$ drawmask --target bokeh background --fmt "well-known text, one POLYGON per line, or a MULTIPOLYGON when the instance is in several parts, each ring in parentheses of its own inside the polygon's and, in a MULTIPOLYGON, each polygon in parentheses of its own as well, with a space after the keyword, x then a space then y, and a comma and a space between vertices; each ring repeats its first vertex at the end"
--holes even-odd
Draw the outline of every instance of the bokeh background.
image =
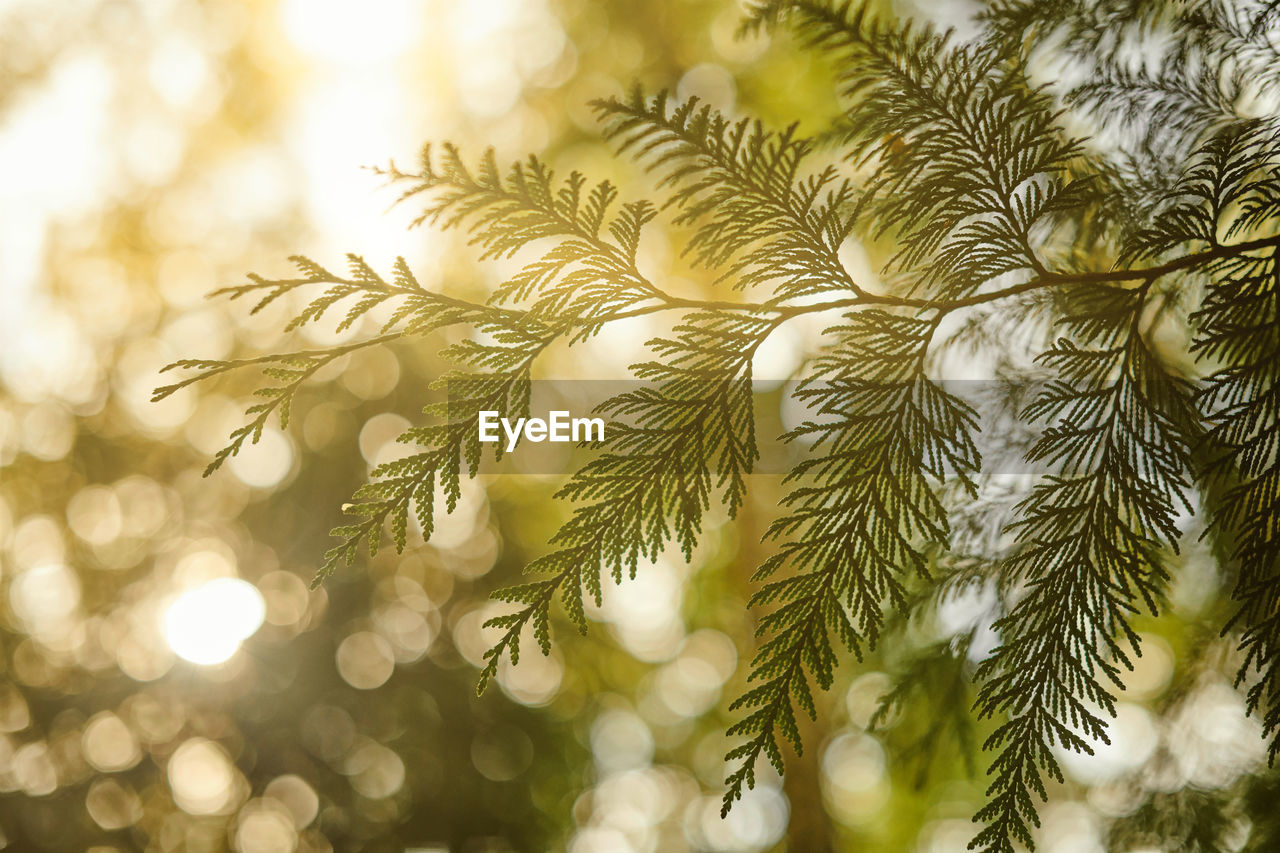
MULTIPOLYGON (((211 358, 336 343, 331 324, 281 338, 283 310, 249 316, 243 306, 204 298, 252 271, 283 277, 295 252, 337 268, 348 251, 385 270, 401 254, 428 286, 481 297, 504 269, 476 266, 462 236, 408 227, 415 214, 365 166, 412 161, 425 140, 452 140, 475 155, 492 145, 504 161, 532 152, 643 191, 644 179, 601 145, 587 102, 639 83, 700 95, 721 108, 818 131, 835 110, 828 69, 784 38, 734 39, 740 9, 730 0, 259 0, 5 0, 0 6, 0 848, 22 851, 507 851, 964 850, 984 785, 974 744, 924 740, 944 704, 967 709, 966 654, 947 644, 993 604, 986 592, 947 604, 927 626, 903 625, 879 655, 845 670, 785 782, 768 772, 726 821, 718 817, 728 710, 752 647, 747 580, 777 484, 764 478, 739 524, 713 523, 695 560, 663 559, 592 613, 596 629, 501 670, 496 689, 474 696, 492 588, 510 583, 562 518, 554 476, 496 476, 477 481, 428 543, 365 561, 309 591, 342 505, 422 408, 444 338, 353 356, 306 388, 288 432, 276 429, 207 480, 200 472, 241 418, 250 384, 233 380, 150 403, 160 367, 179 357, 211 358), (911 665, 920 649, 939 667, 933 687, 880 729, 868 730, 891 670, 911 665)), ((1142 625, 1148 646, 1121 704, 1114 749, 1068 763, 1069 783, 1046 812, 1044 850, 1091 851, 1114 847, 1113 822, 1165 798, 1210 799, 1254 779, 1265 749, 1222 668, 1230 652, 1212 633, 1221 582, 1207 554, 1190 549, 1169 616, 1142 625)), ((642 319, 592 350, 552 353, 547 376, 619 377, 657 327, 642 319)), ((789 327, 762 357, 766 375, 786 376, 802 358, 806 329, 789 327)), ((647 265, 678 276, 678 248, 659 239, 645 248, 647 265)), ((962 21, 964 4, 929 4, 928 15, 962 21)))

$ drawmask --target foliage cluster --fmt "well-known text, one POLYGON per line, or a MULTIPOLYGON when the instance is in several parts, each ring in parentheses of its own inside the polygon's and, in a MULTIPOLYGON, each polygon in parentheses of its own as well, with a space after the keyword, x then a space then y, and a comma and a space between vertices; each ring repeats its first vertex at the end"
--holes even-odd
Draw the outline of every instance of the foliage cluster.
POLYGON ((1054 748, 1089 752, 1106 734, 1130 655, 1140 652, 1134 615, 1160 608, 1188 514, 1200 513, 1230 552, 1237 612, 1224 629, 1238 635, 1249 707, 1261 714, 1272 758, 1280 751, 1280 426, 1278 415, 1280 151, 1275 106, 1275 3, 992 0, 971 39, 828 0, 769 0, 748 8, 743 34, 785 29, 833 62, 843 111, 818 138, 726 116, 696 101, 639 93, 594 104, 606 137, 657 175, 653 201, 622 202, 614 184, 554 174, 537 156, 502 169, 490 152, 473 166, 450 145, 426 148, 418 171, 386 170, 407 201, 427 199, 420 221, 468 231, 483 260, 533 255, 485 301, 473 303, 427 291, 401 261, 387 280, 358 257, 343 276, 300 257, 298 278, 252 280, 226 293, 266 303, 307 292, 293 327, 342 311, 344 328, 380 305, 393 305, 381 334, 325 351, 292 352, 232 362, 179 361, 191 374, 156 394, 253 364, 271 380, 211 469, 252 439, 310 375, 350 351, 461 324, 476 332, 447 350, 472 393, 426 412, 430 421, 401 437, 417 451, 379 468, 358 494, 316 581, 380 545, 385 525, 403 550, 412 513, 429 536, 439 484, 449 510, 486 451, 474 440, 479 410, 526 415, 533 364, 552 342, 582 343, 617 320, 666 311, 680 317, 631 371, 648 385, 607 401, 608 439, 558 492, 574 509, 524 583, 497 593, 512 609, 489 622, 501 631, 480 679, 481 690, 506 654, 516 661, 525 629, 548 651, 555 603, 584 632, 587 600, 600 601, 606 578, 621 584, 672 543, 690 556, 711 506, 740 509, 757 452, 751 389, 753 355, 774 330, 799 314, 829 313, 834 319, 794 393, 811 417, 785 438, 806 446, 769 537, 774 553, 756 570, 760 641, 733 727, 724 811, 752 784, 760 757, 782 770, 784 741, 801 750, 798 713, 815 714, 814 688, 830 688, 843 649, 857 657, 875 644, 888 614, 908 607, 921 587, 943 596, 955 581, 952 520, 990 487, 975 445, 976 414, 935 378, 952 342, 939 332, 951 318, 1004 310, 1050 329, 1032 356, 1053 379, 1020 417, 1039 431, 1027 455, 1052 469, 1018 504, 1001 551, 981 555, 964 582, 991 582, 1000 592, 999 647, 977 667, 977 716, 993 718, 991 782, 974 847, 992 853, 1030 844, 1048 779, 1064 779, 1054 748), (721 300, 671 294, 641 269, 641 235, 659 215, 680 231, 689 263, 712 270, 727 289, 721 300), (850 238, 894 246, 878 282, 856 281, 839 252, 850 238), (1048 89, 1036 81, 1055 61, 1085 82, 1048 89))

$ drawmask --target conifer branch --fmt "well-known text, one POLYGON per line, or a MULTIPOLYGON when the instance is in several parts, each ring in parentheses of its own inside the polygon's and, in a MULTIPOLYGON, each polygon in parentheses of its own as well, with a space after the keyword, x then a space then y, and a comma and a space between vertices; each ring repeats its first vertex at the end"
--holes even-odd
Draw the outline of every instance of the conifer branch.
MULTIPOLYGON (((436 384, 446 393, 446 401, 428 405, 424 411, 435 423, 406 430, 397 441, 425 448, 420 452, 377 466, 371 473, 371 481, 360 487, 344 510, 360 520, 334 528, 331 535, 342 540, 327 551, 324 562, 311 583, 314 588, 341 566, 353 564, 363 541, 371 558, 380 550, 382 530, 389 520, 397 553, 406 548, 409 512, 414 510, 424 539, 429 539, 434 528, 436 483, 442 487, 447 510, 452 513, 461 497, 461 479, 464 464, 470 477, 476 475, 482 455, 478 426, 481 411, 500 411, 515 419, 528 416, 532 363, 558 336, 555 330, 535 327, 522 330, 491 329, 499 343, 485 346, 467 340, 445 351, 457 360, 491 372, 450 372, 436 384)), ((493 446, 494 458, 501 459, 504 450, 500 443, 493 446)))
POLYGON ((752 597, 751 606, 778 605, 759 621, 758 635, 773 635, 761 645, 752 664, 751 680, 760 682, 734 701, 731 709, 748 709, 747 715, 728 729, 730 735, 745 735, 747 740, 730 751, 726 759, 737 765, 727 778, 722 814, 755 782, 755 764, 762 755, 782 772, 781 740, 802 751, 795 707, 814 718, 817 713, 809 678, 825 691, 833 681, 836 659, 833 638, 861 659, 863 646, 874 647, 882 624, 882 607, 906 604, 902 574, 928 575, 922 544, 947 542, 947 515, 929 485, 954 476, 965 482, 979 464, 969 433, 976 425, 970 408, 924 376, 924 358, 939 318, 917 319, 868 310, 847 315, 848 324, 829 331, 839 335, 839 343, 818 362, 816 373, 796 394, 815 414, 786 438, 812 438, 811 455, 787 477, 794 485, 784 501, 789 513, 770 526, 767 537, 779 542, 779 551, 759 568, 753 579, 768 582, 752 597), (774 579, 785 567, 790 573, 774 579))
POLYGON ((665 91, 646 99, 638 88, 628 100, 597 101, 593 105, 605 126, 605 137, 618 141, 620 153, 630 151, 664 175, 658 188, 673 188, 667 205, 681 210, 675 224, 696 226, 684 250, 703 266, 723 268, 722 280, 732 280, 736 289, 771 288, 776 300, 834 290, 862 293, 837 255, 852 226, 853 188, 849 180, 839 180, 832 166, 805 176, 803 168, 813 142, 796 136, 795 124, 777 134, 766 131, 760 122, 744 119, 734 122, 693 98, 669 108, 665 91))
POLYGON ((601 453, 576 472, 556 496, 580 504, 551 540, 557 550, 535 559, 525 571, 549 576, 495 593, 497 599, 520 605, 517 610, 490 619, 485 626, 504 629, 504 633, 486 655, 488 661, 477 688, 482 691, 494 674, 504 653, 518 658, 520 632, 530 624, 544 654, 550 651, 550 605, 558 593, 567 615, 580 632, 586 632, 585 595, 602 604, 604 573, 620 584, 625 576, 634 578, 641 560, 656 560, 669 541, 677 542, 686 559, 690 558, 715 490, 732 518, 740 505, 746 488, 745 479, 756 459, 750 361, 759 345, 777 326, 780 320, 703 312, 679 325, 675 339, 649 342, 656 355, 666 358, 636 366, 636 376, 652 384, 614 396, 599 407, 601 412, 612 417, 601 453))
POLYGON ((549 237, 555 244, 493 293, 495 303, 528 302, 528 312, 540 319, 574 317, 580 322, 578 337, 591 335, 599 326, 590 322, 591 316, 606 316, 653 299, 668 307, 685 307, 639 272, 637 259, 642 228, 656 215, 653 206, 644 201, 625 203, 615 212, 618 190, 607 180, 588 188, 586 177, 575 171, 558 183, 552 171, 537 157, 513 164, 503 176, 490 149, 474 171, 467 167, 457 149, 445 143, 436 158, 430 145, 423 149, 420 172, 407 174, 392 166, 382 172, 393 182, 409 184, 400 202, 425 193, 432 197, 414 224, 430 222, 444 229, 465 228, 473 235, 471 241, 482 249, 481 259, 510 257, 531 243, 549 237))
POLYGON ((198 372, 174 383, 158 387, 153 392, 151 400, 157 402, 188 386, 243 367, 258 366, 264 375, 279 384, 265 386, 254 391, 253 396, 261 400, 248 406, 245 414, 252 417, 247 423, 233 430, 226 445, 218 450, 202 474, 207 478, 242 449, 246 441, 253 445, 259 441, 271 415, 277 412, 282 429, 288 427, 292 400, 302 385, 324 367, 356 350, 390 343, 404 336, 405 332, 397 332, 325 350, 273 354, 227 361, 184 359, 171 363, 161 369, 161 373, 176 369, 192 369, 198 372))
POLYGON ((1045 218, 1059 216, 1082 205, 1091 195, 1090 181, 1068 181, 1070 163, 1079 153, 1078 143, 1064 136, 1049 98, 1028 84, 1019 64, 981 44, 957 44, 923 26, 885 24, 874 20, 861 4, 796 0, 762 6, 756 16, 762 24, 785 19, 810 45, 835 54, 841 63, 841 92, 848 106, 847 121, 850 156, 874 161, 875 173, 859 203, 878 235, 892 232, 902 246, 891 265, 944 297, 966 296, 999 276, 1022 273, 1042 276, 1046 269, 1032 246, 1032 233, 1045 218))
POLYGON ((996 752, 988 801, 975 818, 987 824, 969 846, 990 853, 1011 853, 1015 841, 1032 847, 1031 825, 1039 825, 1033 793, 1043 800, 1048 796, 1041 770, 1060 783, 1064 779, 1051 747, 1092 753, 1091 741, 1108 742, 1104 715, 1115 716, 1114 699, 1105 682, 1121 687, 1119 666, 1133 667, 1117 637, 1138 648, 1138 639, 1127 619, 1142 606, 1154 613, 1167 576, 1158 553, 1161 546, 1176 548, 1178 533, 1174 520, 1179 502, 1185 505, 1191 467, 1189 451, 1197 426, 1187 384, 1165 373, 1138 331, 1150 279, 1135 292, 1100 286, 1078 293, 1066 322, 1073 339, 1063 338, 1041 358, 1058 369, 1061 379, 1048 387, 1025 415, 1049 423, 1028 458, 1051 463, 1060 471, 1036 486, 1020 506, 1021 519, 1011 526, 1022 546, 1007 562, 1003 572, 1027 585, 1023 598, 996 625, 1003 643, 980 667, 979 711, 982 716, 1009 714, 984 745, 996 752))
MULTIPOLYGON (((926 375, 934 331, 954 312, 1036 294, 1036 316, 1060 317, 1061 336, 1039 359, 1059 374, 1023 415, 1043 429, 1029 456, 1054 470, 1019 503, 1015 546, 973 556, 1004 597, 1000 648, 979 667, 978 714, 1001 720, 985 747, 995 752, 984 826, 971 845, 995 853, 1030 844, 1049 780, 1064 780, 1054 752, 1104 742, 1137 611, 1157 609, 1167 579, 1161 552, 1177 546, 1176 508, 1197 496, 1234 549, 1243 684, 1250 710, 1262 713, 1273 759, 1280 751, 1280 495, 1278 362, 1280 170, 1275 116, 1243 117, 1246 91, 1275 96, 1274 4, 991 1, 972 41, 873 14, 861 2, 759 0, 750 4, 743 31, 789 25, 806 45, 836 59, 844 113, 836 137, 847 163, 823 161, 818 141, 661 94, 595 102, 607 138, 656 173, 658 200, 624 202, 611 182, 556 175, 536 156, 500 169, 492 151, 470 166, 451 145, 425 149, 419 171, 382 170, 424 209, 416 221, 466 231, 482 260, 520 257, 521 267, 480 303, 426 291, 401 259, 387 280, 355 256, 345 276, 300 258, 298 278, 255 278, 222 294, 256 298, 255 312, 283 298, 300 300, 287 332, 341 312, 340 332, 385 311, 378 333, 352 344, 227 361, 181 360, 194 374, 156 390, 156 398, 243 367, 261 367, 270 381, 210 470, 258 436, 274 411, 283 421, 301 385, 342 355, 456 325, 478 333, 444 350, 459 367, 436 384, 447 397, 400 438, 420 450, 377 469, 355 497, 316 580, 380 546, 384 527, 403 550, 412 513, 429 538, 439 493, 450 511, 482 461, 477 412, 527 413, 531 368, 553 342, 580 343, 614 321, 673 310, 683 316, 631 372, 648 385, 606 401, 607 439, 556 495, 575 508, 525 582, 494 595, 514 607, 485 623, 500 632, 479 677, 482 691, 507 655, 516 663, 525 630, 549 653, 553 604, 585 631, 587 597, 600 604, 606 579, 619 584, 674 543, 690 559, 707 513, 720 503, 734 516, 757 456, 750 365, 759 346, 788 319, 837 310, 845 316, 795 395, 813 416, 785 438, 812 442, 788 478, 782 516, 767 531, 777 550, 756 572, 760 643, 745 692, 736 702, 724 811, 752 786, 760 757, 782 770, 784 742, 801 751, 799 713, 817 714, 815 687, 830 688, 843 648, 858 658, 881 638, 887 610, 934 606, 952 578, 930 579, 928 567, 970 557, 949 555, 949 494, 976 491, 975 413, 926 375), (684 235, 687 256, 741 294, 705 300, 670 293, 640 272, 643 230, 664 211, 684 235), (1198 299, 1192 349, 1210 375, 1196 395, 1145 337, 1198 299), (1097 71, 1086 85, 1058 95, 1028 82, 1028 57, 1052 36, 1097 71), (897 243, 883 274, 891 293, 867 292, 840 262, 840 246, 854 234, 897 243), (1117 151, 1087 151, 1063 130, 1063 111, 1113 125, 1117 151), (1143 72, 1127 67, 1120 37, 1167 35, 1167 54, 1143 72), (1203 432, 1210 463, 1193 485, 1190 453, 1203 432)), ((967 663, 953 655, 944 662, 948 684, 963 686, 967 663)))
POLYGON ((1242 631, 1239 646, 1245 656, 1236 678, 1237 686, 1252 678, 1246 694, 1250 711, 1259 713, 1269 744, 1268 757, 1272 763, 1280 753, 1280 540, 1275 531, 1275 520, 1280 517, 1280 458, 1275 451, 1280 439, 1280 383, 1276 366, 1280 359, 1280 342, 1275 331, 1280 321, 1280 263, 1274 250, 1266 256, 1225 260, 1199 314, 1202 330, 1194 346, 1199 356, 1226 364, 1209 376, 1197 399, 1209 425, 1206 441, 1212 453, 1204 476, 1225 493, 1212 508, 1214 525, 1232 535, 1232 555, 1239 568, 1234 594, 1240 608, 1224 631, 1237 627, 1242 631))

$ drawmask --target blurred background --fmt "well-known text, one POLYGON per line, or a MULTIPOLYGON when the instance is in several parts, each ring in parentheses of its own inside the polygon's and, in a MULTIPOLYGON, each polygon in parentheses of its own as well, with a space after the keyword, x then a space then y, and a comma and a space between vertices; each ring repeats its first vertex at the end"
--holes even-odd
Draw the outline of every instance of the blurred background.
MULTIPOLYGON (((160 367, 179 357, 213 358, 335 343, 330 324, 281 338, 283 308, 250 317, 243 306, 204 298, 249 271, 284 277, 296 252, 338 269, 349 251, 383 271, 401 254, 427 286, 483 296, 504 270, 473 265, 463 237, 407 227, 415 215, 364 166, 414 162, 423 141, 451 139, 475 156, 491 144, 503 161, 533 153, 633 187, 640 178, 601 146, 587 102, 639 83, 700 95, 723 109, 818 131, 836 111, 829 70, 784 38, 734 39, 740 11, 731 0, 373 0, 0 0, 0 847, 21 851, 571 851, 964 850, 983 789, 980 737, 935 738, 950 719, 965 734, 968 651, 951 642, 992 606, 989 590, 945 605, 927 626, 903 625, 878 656, 846 669, 784 782, 769 771, 726 821, 719 818, 728 701, 740 690, 753 641, 744 603, 777 483, 763 478, 740 524, 712 524, 694 561, 661 560, 591 616, 599 624, 586 639, 565 631, 551 656, 529 655, 481 699, 473 692, 493 588, 510 583, 562 518, 554 476, 503 476, 477 481, 427 544, 381 554, 308 591, 344 502, 422 408, 427 384, 444 369, 433 343, 362 352, 307 387, 288 432, 274 428, 208 480, 200 472, 241 419, 250 385, 230 381, 150 403, 160 367), (878 730, 870 722, 881 695, 921 649, 932 664, 922 692, 878 730)), ((1115 749, 1069 763, 1070 783, 1045 813, 1044 850, 1093 851, 1115 846, 1115 822, 1149 808, 1171 821, 1235 790, 1260 766, 1264 747, 1220 664, 1227 654, 1210 631, 1221 585, 1210 558, 1192 548, 1172 615, 1143 625, 1148 650, 1121 705, 1115 749)), ((591 354, 553 353, 548 376, 619 376, 654 330, 644 319, 591 354)), ((765 375, 785 376, 800 362, 805 329, 787 329, 765 355, 765 375)), ((657 239, 645 262, 675 276, 677 249, 657 239)), ((1164 848, 1136 823, 1128 850, 1164 848)), ((931 3, 931 14, 961 21, 967 6, 931 3)))

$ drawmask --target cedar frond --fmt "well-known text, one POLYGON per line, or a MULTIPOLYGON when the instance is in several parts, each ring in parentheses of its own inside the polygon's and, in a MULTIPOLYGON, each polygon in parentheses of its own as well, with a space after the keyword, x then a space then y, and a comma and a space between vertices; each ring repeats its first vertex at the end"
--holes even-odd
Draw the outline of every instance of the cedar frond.
POLYGON ((1280 531, 1276 530, 1280 512, 1280 280, 1280 264, 1274 250, 1266 255, 1224 261, 1197 317, 1202 325, 1194 347, 1201 357, 1222 365, 1208 377, 1197 399, 1209 424, 1207 442, 1212 454, 1205 476, 1226 491, 1212 507, 1212 523, 1229 535, 1238 571, 1234 593, 1240 607, 1228 627, 1241 628, 1240 650, 1244 653, 1236 684, 1252 679, 1247 692, 1248 709, 1260 713, 1272 763, 1280 754, 1280 531))
POLYGON ((748 739, 726 755, 736 766, 727 779, 722 814, 755 782, 755 764, 762 755, 781 772, 783 739, 802 750, 795 708, 816 716, 810 678, 825 691, 832 683, 837 660, 836 641, 861 658, 864 645, 873 648, 879 636, 883 606, 906 606, 903 574, 928 575, 922 543, 945 543, 948 533, 946 513, 930 485, 951 477, 965 480, 980 464, 968 433, 975 428, 972 410, 923 375, 923 357, 936 322, 866 310, 848 315, 848 323, 833 330, 840 343, 818 361, 816 373, 796 392, 815 415, 786 437, 812 440, 811 454, 788 476, 794 486, 783 501, 789 513, 772 524, 767 534, 780 548, 754 575, 766 584, 752 597, 751 606, 777 605, 759 621, 758 635, 766 636, 752 663, 751 680, 758 682, 730 706, 748 711, 728 732, 748 739))
MULTIPOLYGON (((737 712, 723 810, 752 786, 760 757, 782 770, 784 743, 801 750, 799 713, 814 715, 845 651, 859 659, 886 631, 886 607, 914 613, 962 584, 990 584, 1001 600, 1000 647, 976 670, 978 716, 1000 718, 985 747, 996 754, 975 848, 1002 853, 1030 844, 1049 779, 1064 779, 1054 748, 1084 751, 1106 736, 1139 612, 1160 606, 1183 511, 1203 504, 1238 564, 1235 591, 1247 702, 1280 755, 1280 236, 1280 138, 1276 2, 1143 3, 1138 0, 989 0, 970 41, 839 0, 751 0, 742 33, 784 27, 836 63, 841 159, 792 126, 779 130, 660 93, 594 103, 607 139, 657 174, 655 200, 622 201, 618 187, 572 172, 560 178, 537 156, 501 168, 491 151, 470 166, 451 145, 425 148, 418 172, 383 171, 423 208, 417 222, 466 231, 481 260, 520 258, 520 269, 479 304, 427 291, 400 259, 387 279, 356 256, 343 276, 298 257, 299 277, 251 280, 222 293, 266 305, 298 300, 285 332, 334 317, 339 331, 368 328, 368 336, 335 347, 222 361, 185 359, 170 366, 193 371, 155 397, 243 368, 261 368, 267 380, 210 471, 258 437, 274 412, 285 422, 301 385, 344 354, 460 325, 476 333, 443 350, 458 368, 437 382, 447 398, 400 438, 417 452, 379 468, 356 494, 317 580, 381 545, 384 526, 403 550, 411 515, 430 537, 438 489, 450 511, 482 461, 478 412, 527 413, 534 361, 556 341, 579 343, 614 321, 665 310, 681 315, 630 372, 645 384, 603 403, 607 437, 556 495, 575 507, 522 583, 494 593, 511 607, 486 623, 500 632, 479 678, 482 691, 505 655, 517 662, 524 630, 548 653, 555 602, 579 630, 587 629, 586 604, 673 545, 690 559, 710 511, 742 507, 757 454, 750 365, 759 347, 787 320, 808 312, 845 311, 794 395, 811 417, 785 438, 808 443, 768 537, 777 550, 756 572, 760 643, 737 712), (1009 330, 1035 324, 1061 336, 1025 335, 1054 379, 1024 409, 1011 391, 1002 409, 1031 440, 1027 458, 1051 470, 1017 504, 1015 521, 1000 529, 1001 501, 979 497, 978 415, 927 373, 935 331, 961 310, 983 310, 956 337, 1013 354, 1009 330), (751 296, 711 302, 668 294, 637 268, 643 230, 662 213, 676 226, 691 262, 751 296), (853 234, 894 241, 883 294, 862 289, 839 258, 853 234), (1087 82, 1070 91, 1033 85, 1028 71, 1043 48, 1060 48, 1089 69, 1087 82), (1175 324, 1209 376, 1197 391, 1168 356, 1175 324), (1103 131, 1087 147, 1063 129, 1092 123, 1103 131)), ((962 641, 909 661, 890 705, 929 681, 965 695, 968 653, 962 641)), ((954 714, 936 725, 968 738, 973 720, 954 714)))
POLYGON ((490 651, 477 688, 482 691, 496 671, 503 653, 518 657, 520 631, 530 624, 544 653, 550 650, 550 604, 558 592, 569 619, 584 633, 587 627, 584 594, 601 603, 605 572, 617 583, 635 575, 641 560, 654 560, 671 540, 690 558, 715 490, 732 517, 740 505, 746 486, 745 479, 756 459, 750 360, 759 344, 776 325, 776 320, 705 312, 691 317, 675 329, 676 337, 649 342, 659 359, 636 366, 634 373, 648 384, 605 400, 598 410, 611 418, 599 454, 578 470, 556 496, 579 503, 572 516, 550 540, 557 550, 533 560, 526 572, 549 576, 535 582, 499 591, 496 598, 521 605, 519 610, 493 618, 486 624, 506 631, 490 651))
POLYGON ((675 224, 695 226, 683 250, 703 266, 724 268, 722 278, 740 289, 771 287, 774 300, 836 290, 859 291, 838 257, 840 245, 850 233, 854 200, 852 183, 839 179, 832 165, 805 173, 806 158, 814 151, 811 140, 796 136, 796 124, 776 134, 752 119, 731 120, 693 98, 670 107, 666 91, 647 99, 637 88, 628 100, 596 101, 594 106, 605 126, 605 136, 618 142, 621 153, 629 151, 663 175, 658 188, 671 188, 666 205, 680 209, 675 224))
POLYGON ((618 189, 606 180, 592 185, 577 171, 558 181, 550 168, 535 156, 513 164, 504 171, 498 166, 493 150, 486 151, 475 169, 468 167, 455 146, 444 144, 437 151, 425 146, 418 173, 403 172, 393 165, 383 172, 392 182, 409 184, 400 197, 401 202, 423 195, 430 197, 414 224, 431 223, 443 229, 462 228, 472 234, 471 243, 481 249, 480 260, 510 257, 532 244, 547 241, 550 246, 492 294, 492 304, 523 304, 532 317, 551 323, 574 317, 578 322, 570 339, 588 337, 599 329, 591 317, 609 315, 650 301, 662 302, 666 296, 637 269, 636 260, 642 229, 655 216, 655 208, 645 200, 618 204, 618 189))
POLYGON ((1028 83, 1021 63, 983 44, 961 44, 922 25, 886 23, 874 19, 860 4, 797 0, 786 5, 786 17, 802 39, 837 58, 841 75, 838 87, 847 105, 849 157, 870 161, 875 169, 861 203, 877 236, 892 232, 901 246, 891 266, 935 298, 952 298, 965 295, 1002 276, 1042 273, 1045 267, 1032 246, 1037 227, 1092 198, 1089 180, 1071 180, 1070 165, 1080 152, 1078 143, 1064 135, 1051 99, 1028 83))
POLYGON ((1022 546, 1007 562, 1004 572, 1025 584, 1025 593, 1012 610, 995 624, 1003 643, 980 667, 979 711, 983 717, 1009 714, 983 746, 996 752, 988 801, 976 817, 987 824, 970 845, 988 853, 1012 853, 1014 841, 1032 845, 1030 825, 1039 825, 1033 796, 1048 797, 1042 772, 1061 783, 1063 776, 1051 746, 1092 754, 1091 741, 1107 741, 1105 716, 1115 716, 1114 699, 1106 683, 1121 687, 1119 664, 1132 668, 1119 638, 1138 648, 1138 637, 1127 621, 1140 607, 1155 612, 1167 575, 1158 552, 1162 545, 1176 548, 1178 506, 1186 504, 1191 468, 1189 449, 1197 426, 1188 384, 1166 373, 1137 330, 1147 288, 1130 290, 1101 287, 1074 293, 1065 336, 1041 358, 1059 374, 1027 411, 1025 416, 1048 424, 1029 457, 1052 464, 1054 471, 1020 504, 1020 517, 1010 528, 1022 546))

